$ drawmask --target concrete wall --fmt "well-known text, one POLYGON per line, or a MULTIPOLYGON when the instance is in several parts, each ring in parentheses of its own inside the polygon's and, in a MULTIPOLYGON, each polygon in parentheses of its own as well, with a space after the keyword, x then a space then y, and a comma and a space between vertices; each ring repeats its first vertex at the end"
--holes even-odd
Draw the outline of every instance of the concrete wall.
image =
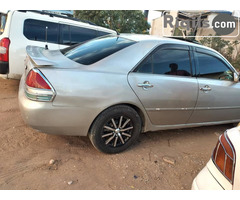
MULTIPOLYGON (((162 16, 158 18, 157 18, 152 21, 152 27, 151 25, 150 35, 163 36, 172 36, 173 34, 174 28, 172 28, 168 26, 168 27, 163 29, 163 16, 162 16)), ((175 18, 177 17, 178 13, 178 11, 170 11, 168 14, 172 15, 174 17, 173 24, 175 24, 175 18)))

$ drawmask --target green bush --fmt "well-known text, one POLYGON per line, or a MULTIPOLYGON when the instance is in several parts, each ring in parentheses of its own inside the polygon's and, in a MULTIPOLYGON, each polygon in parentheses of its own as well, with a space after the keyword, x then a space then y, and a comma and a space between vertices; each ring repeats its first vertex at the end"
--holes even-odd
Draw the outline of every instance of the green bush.
POLYGON ((202 45, 210 47, 214 49, 223 55, 239 72, 240 69, 240 53, 238 48, 238 44, 240 43, 238 40, 232 41, 225 40, 220 37, 205 37, 199 41, 202 45), (233 57, 233 52, 235 51, 237 52, 237 56, 235 57, 233 57))

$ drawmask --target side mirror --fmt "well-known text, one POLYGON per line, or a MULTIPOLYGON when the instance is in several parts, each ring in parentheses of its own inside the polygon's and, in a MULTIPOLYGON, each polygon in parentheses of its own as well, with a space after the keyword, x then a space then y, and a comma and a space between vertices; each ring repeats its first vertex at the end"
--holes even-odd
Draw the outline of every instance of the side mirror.
POLYGON ((238 83, 239 81, 239 76, 235 71, 234 73, 234 82, 238 83))

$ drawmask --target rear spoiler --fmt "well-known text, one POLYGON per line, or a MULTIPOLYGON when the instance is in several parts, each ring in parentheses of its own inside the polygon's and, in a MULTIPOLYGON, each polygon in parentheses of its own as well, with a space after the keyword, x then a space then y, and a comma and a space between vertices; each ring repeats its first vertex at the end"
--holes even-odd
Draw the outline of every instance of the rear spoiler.
POLYGON ((42 66, 51 66, 55 64, 54 62, 50 60, 44 55, 47 50, 43 49, 45 48, 34 46, 27 46, 26 49, 27 54, 33 62, 35 65, 42 66))

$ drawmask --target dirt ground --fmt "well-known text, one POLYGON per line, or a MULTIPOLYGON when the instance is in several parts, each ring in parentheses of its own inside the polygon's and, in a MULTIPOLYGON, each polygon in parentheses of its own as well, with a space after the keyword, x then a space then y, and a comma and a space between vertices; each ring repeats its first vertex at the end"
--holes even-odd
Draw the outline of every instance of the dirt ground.
POLYGON ((218 136, 232 125, 226 125, 185 129, 166 131, 162 131, 142 134, 137 143, 128 150, 120 154, 112 155, 106 155, 95 150, 87 137, 75 137, 48 135, 36 131, 24 124, 19 111, 17 97, 19 80, 8 80, 0 78, 0 189, 63 189, 122 189, 126 190, 143 189, 163 190, 172 189, 190 189, 193 179, 209 160, 214 147, 217 141, 218 136))

